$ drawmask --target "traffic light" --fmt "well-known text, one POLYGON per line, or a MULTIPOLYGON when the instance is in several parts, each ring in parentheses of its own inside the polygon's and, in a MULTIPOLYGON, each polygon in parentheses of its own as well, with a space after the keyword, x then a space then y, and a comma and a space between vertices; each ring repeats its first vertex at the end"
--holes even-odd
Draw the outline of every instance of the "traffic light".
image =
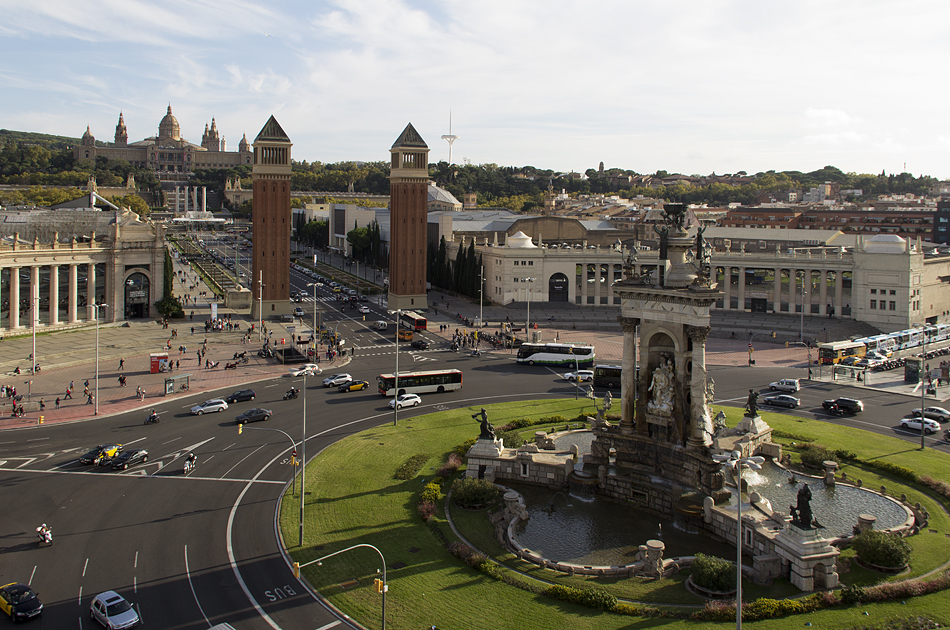
POLYGON ((377 578, 378 579, 374 579, 374 588, 377 593, 382 593, 384 589, 383 588, 383 582, 382 580, 377 578))
POLYGON ((774 338, 776 337, 776 332, 774 331, 771 332, 771 337, 774 338))
POLYGON ((240 436, 241 435, 243 431, 243 423, 239 423, 238 426, 239 432, 238 430, 240 436))
POLYGON ((786 340, 785 345, 786 348, 789 347, 789 341, 788 343, 786 340))
POLYGON ((300 576, 300 566, 299 562, 294 562, 293 565, 293 573, 295 578, 299 578, 300 576))

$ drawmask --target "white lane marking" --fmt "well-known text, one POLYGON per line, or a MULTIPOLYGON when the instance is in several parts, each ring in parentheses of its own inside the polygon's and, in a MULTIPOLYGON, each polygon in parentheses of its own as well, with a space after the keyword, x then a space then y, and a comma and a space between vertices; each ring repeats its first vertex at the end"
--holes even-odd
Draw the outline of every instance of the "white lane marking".
POLYGON ((182 435, 178 437, 173 439, 162 443, 162 445, 165 445, 171 443, 180 439, 182 439, 182 435))
POLYGON ((123 443, 123 446, 127 446, 144 440, 148 438, 147 437, 144 437, 131 441, 123 443))
POLYGON ((28 465, 29 464, 36 460, 38 458, 33 457, 31 458, 13 458, 16 459, 26 459, 26 461, 22 464, 18 466, 17 467, 17 468, 21 468, 28 465))
POLYGON ((342 622, 338 620, 333 622, 332 622, 318 628, 315 630, 328 630, 341 624, 342 622))
POLYGON ((82 573, 82 577, 85 577, 88 565, 88 556, 86 560, 85 559, 84 567, 82 573))
POLYGON ((236 445, 236 442, 228 446, 223 449, 222 450, 222 451, 226 451, 227 450, 233 446, 236 445))
POLYGON ((82 606, 82 594, 83 588, 84 587, 80 586, 79 593, 78 602, 77 600, 78 605, 82 606))
POLYGON ((140 553, 137 551, 135 552, 134 563, 134 568, 137 568, 138 554, 140 553))
POLYGON ((134 594, 137 594, 137 577, 135 576, 133 576, 133 590, 134 594))
POLYGON ((42 437, 44 438, 40 438, 28 439, 27 442, 31 442, 38 441, 47 440, 51 438, 47 437, 42 437))
POLYGON ((141 608, 139 604, 136 604, 139 620, 140 624, 144 626, 144 619, 141 612, 141 608))
POLYGON ((186 544, 184 547, 184 554, 186 574, 194 599, 206 623, 208 623, 209 627, 212 625, 205 613, 197 597, 197 595, 192 582, 188 560, 188 548, 186 544))
POLYGON ((254 450, 254 451, 243 458, 233 466, 226 471, 222 476, 223 478, 232 470, 254 454, 266 446, 268 444, 263 444, 259 448, 254 450))
POLYGON ((65 463, 61 465, 57 466, 50 470, 55 470, 69 466, 73 465, 79 461, 77 458, 76 460, 72 460, 65 463))
MULTIPOLYGON (((245 478, 228 478, 186 477, 177 476, 152 474, 154 475, 147 475, 151 478, 170 479, 185 479, 209 481, 216 481, 246 483, 269 484, 286 484, 286 481, 273 480, 257 480, 245 478)), ((48 474, 83 475, 100 475, 104 473, 85 472, 83 471, 73 472, 65 472, 49 470, 43 470, 23 469, 16 472, 25 473, 48 474)), ((0 468, 1 472, 12 472, 17 469, 4 468, 0 468)))
POLYGON ((206 463, 215 456, 213 455, 212 455, 208 457, 204 460, 206 463))
POLYGON ((28 583, 28 585, 31 585, 32 583, 33 578, 34 578, 37 567, 37 565, 35 565, 30 577, 30 579, 28 583))
POLYGON ((0 445, 13 444, 16 442, 14 441, 9 441, 5 442, 0 442, 0 445))

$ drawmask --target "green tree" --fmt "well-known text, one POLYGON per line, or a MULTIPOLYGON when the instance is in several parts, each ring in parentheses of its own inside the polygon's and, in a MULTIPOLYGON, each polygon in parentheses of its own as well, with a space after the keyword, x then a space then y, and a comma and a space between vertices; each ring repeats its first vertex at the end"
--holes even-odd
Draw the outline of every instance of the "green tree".
POLYGON ((154 304, 159 313, 165 317, 174 318, 179 318, 184 317, 184 312, 183 307, 179 299, 173 295, 173 290, 174 275, 172 259, 168 250, 166 248, 164 257, 163 274, 163 298, 154 304))

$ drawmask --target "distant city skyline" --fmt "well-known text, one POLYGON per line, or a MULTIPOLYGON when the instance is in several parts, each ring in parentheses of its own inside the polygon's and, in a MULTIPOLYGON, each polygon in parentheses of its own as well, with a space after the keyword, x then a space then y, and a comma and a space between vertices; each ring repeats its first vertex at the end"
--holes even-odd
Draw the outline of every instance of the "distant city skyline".
POLYGON ((603 162, 606 168, 698 174, 820 169, 827 164, 856 173, 910 173, 950 179, 950 134, 945 126, 944 40, 950 5, 914 0, 899 5, 875 0, 836 0, 770 4, 745 0, 585 3, 575 0, 440 3, 420 0, 327 0, 272 3, 169 0, 165 3, 46 0, 29 3, 0 0, 4 18, 0 26, 0 83, 6 96, 1 128, 80 137, 88 124, 98 140, 112 141, 119 112, 123 112, 131 142, 154 135, 169 103, 187 140, 199 145, 204 127, 214 117, 232 152, 245 132, 251 142, 272 113, 294 143, 293 158, 312 162, 386 161, 392 144, 409 122, 429 145, 431 162, 448 161, 450 146, 441 136, 457 134, 452 161, 582 172, 603 162))

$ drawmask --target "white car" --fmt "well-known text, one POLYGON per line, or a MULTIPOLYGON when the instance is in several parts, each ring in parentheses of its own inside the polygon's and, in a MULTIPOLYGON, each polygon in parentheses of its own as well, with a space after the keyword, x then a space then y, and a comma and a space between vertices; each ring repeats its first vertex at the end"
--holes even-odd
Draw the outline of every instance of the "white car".
POLYGON ((562 378, 572 382, 578 381, 581 382, 593 381, 593 371, 589 370, 581 370, 573 372, 565 373, 562 378))
POLYGON ((404 407, 410 406, 414 407, 421 404, 421 398, 416 394, 407 393, 400 395, 394 400, 390 400, 389 404, 390 408, 402 409, 404 407))
POLYGON ((796 392, 801 389, 799 379, 794 379, 789 378, 785 379, 782 379, 778 381, 770 383, 769 388, 773 391, 796 392))
POLYGON ((290 376, 294 377, 305 376, 313 376, 322 373, 322 369, 316 364, 309 363, 299 367, 294 368, 289 371, 290 376))
POLYGON ((211 399, 191 408, 191 414, 196 415, 200 415, 207 413, 220 412, 228 408, 228 403, 222 399, 211 399))
POLYGON ((368 306, 364 305, 360 305, 358 308, 358 312, 364 314, 370 313, 370 309, 368 306))
MULTIPOLYGON (((901 418, 901 428, 907 430, 915 431, 919 433, 921 429, 921 418, 901 418)), ((940 430, 940 424, 937 422, 928 418, 929 419, 924 419, 924 432, 927 434, 933 434, 940 430)))
POLYGON ((338 386, 343 385, 352 381, 353 379, 351 375, 346 373, 332 375, 323 380, 323 384, 325 387, 338 386))
POLYGON ((139 624, 140 620, 134 606, 115 591, 107 591, 96 596, 92 601, 90 607, 90 616, 104 627, 110 630, 116 630, 134 627, 139 624))

